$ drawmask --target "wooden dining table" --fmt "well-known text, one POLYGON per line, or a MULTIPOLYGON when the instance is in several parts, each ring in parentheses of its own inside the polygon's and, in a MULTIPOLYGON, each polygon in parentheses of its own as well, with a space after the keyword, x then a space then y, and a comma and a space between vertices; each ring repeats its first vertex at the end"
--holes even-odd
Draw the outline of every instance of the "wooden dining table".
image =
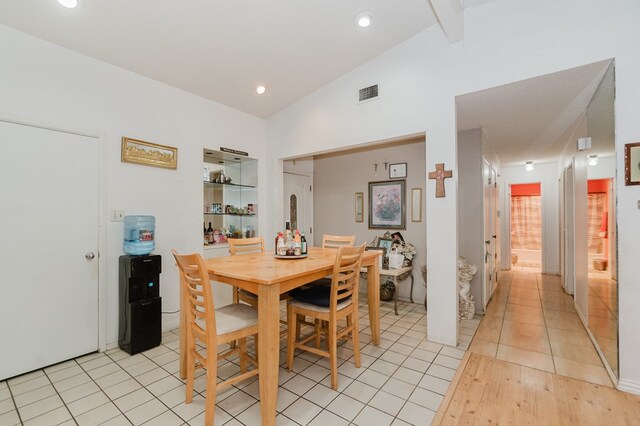
MULTIPOLYGON (((262 425, 275 425, 278 384, 280 345, 280 295, 293 289, 332 274, 337 249, 310 247, 307 258, 297 259, 284 259, 276 258, 273 253, 262 253, 206 259, 207 269, 211 280, 235 286, 258 295, 258 316, 259 336, 258 343, 259 385, 262 425)), ((380 341, 379 264, 380 251, 365 251, 362 260, 362 266, 367 268, 367 294, 372 343, 378 345, 380 341)), ((180 376, 186 378, 186 310, 181 296, 180 335, 180 376)))

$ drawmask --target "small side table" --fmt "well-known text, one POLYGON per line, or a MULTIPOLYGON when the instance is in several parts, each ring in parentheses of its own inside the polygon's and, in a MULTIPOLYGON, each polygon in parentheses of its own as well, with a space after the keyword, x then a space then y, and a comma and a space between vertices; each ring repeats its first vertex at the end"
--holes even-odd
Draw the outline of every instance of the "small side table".
MULTIPOLYGON (((410 299, 411 303, 413 303, 413 299, 412 297, 414 282, 413 270, 413 266, 409 266, 396 269, 384 269, 380 268, 379 273, 381 277, 385 276, 390 278, 395 287, 394 304, 395 315, 398 315, 397 307, 398 287, 399 284, 398 279, 400 276, 405 275, 402 281, 409 277, 411 278, 410 299)), ((366 267, 360 270, 366 273, 366 267)))

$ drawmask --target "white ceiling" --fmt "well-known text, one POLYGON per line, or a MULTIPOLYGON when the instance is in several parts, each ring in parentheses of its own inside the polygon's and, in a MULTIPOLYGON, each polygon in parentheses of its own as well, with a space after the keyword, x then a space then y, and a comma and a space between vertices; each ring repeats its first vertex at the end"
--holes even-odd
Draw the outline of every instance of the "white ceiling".
MULTIPOLYGON (((500 159, 501 166, 522 164, 526 161, 545 162, 556 161, 562 154, 566 144, 566 138, 590 102, 611 61, 604 61, 460 96, 456 98, 458 130, 481 128, 485 129, 489 143, 494 149, 500 159)), ((599 147, 599 154, 610 154, 615 149, 611 147, 599 147)))
MULTIPOLYGON (((343 74, 436 23, 436 19, 427 0, 386 1, 382 0, 226 0, 82 0, 82 7, 75 9, 65 9, 54 0, 2 0, 0 4, 0 23, 81 53, 260 117, 267 117, 296 101, 343 74), (362 11, 371 11, 374 15, 374 24, 365 30, 355 27, 355 16, 362 11), (259 98, 253 90, 260 82, 268 87, 267 93, 259 98)), ((488 1, 476 0, 474 5, 488 1)))

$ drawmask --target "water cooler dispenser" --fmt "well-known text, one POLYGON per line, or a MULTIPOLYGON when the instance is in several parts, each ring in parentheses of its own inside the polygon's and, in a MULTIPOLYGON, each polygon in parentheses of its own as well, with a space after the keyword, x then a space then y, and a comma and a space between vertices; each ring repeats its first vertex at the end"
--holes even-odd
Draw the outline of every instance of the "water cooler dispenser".
POLYGON ((124 255, 119 257, 119 345, 121 349, 132 355, 157 346, 161 343, 161 301, 159 285, 159 276, 161 272, 161 255, 124 255))

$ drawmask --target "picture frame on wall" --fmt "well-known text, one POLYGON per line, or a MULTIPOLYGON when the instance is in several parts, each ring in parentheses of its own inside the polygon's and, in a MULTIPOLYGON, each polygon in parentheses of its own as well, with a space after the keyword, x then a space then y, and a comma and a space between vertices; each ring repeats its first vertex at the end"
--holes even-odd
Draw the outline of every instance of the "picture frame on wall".
POLYGON ((395 163, 389 165, 389 179, 407 178, 407 163, 395 163))
POLYGON ((369 182, 369 202, 368 221, 369 229, 406 229, 405 188, 406 180, 397 180, 395 181, 389 181, 369 182))
POLYGON ((625 186, 634 185, 640 185, 640 142, 625 144, 625 186))
POLYGON ((356 223, 363 222, 364 220, 364 193, 362 192, 356 192, 355 195, 355 221, 356 223))

